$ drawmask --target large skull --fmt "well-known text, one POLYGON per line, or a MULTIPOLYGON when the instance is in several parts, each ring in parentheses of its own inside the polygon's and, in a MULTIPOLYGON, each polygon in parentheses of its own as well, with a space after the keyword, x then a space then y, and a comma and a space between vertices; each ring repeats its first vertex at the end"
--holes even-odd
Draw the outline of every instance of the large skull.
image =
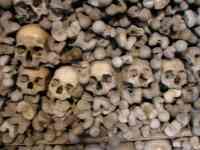
POLYGON ((17 44, 19 46, 24 46, 29 49, 30 48, 38 47, 40 48, 44 48, 48 38, 48 33, 41 28, 38 24, 30 24, 23 26, 18 32, 16 36, 17 44))
POLYGON ((127 67, 122 71, 123 79, 124 83, 132 84, 130 85, 133 87, 148 87, 148 85, 154 81, 154 80, 151 68, 150 67, 148 62, 144 60, 142 60, 138 59, 134 61, 133 64, 127 67))
POLYGON ((59 68, 58 68, 54 74, 54 75, 51 81, 50 80, 49 88, 49 92, 50 96, 54 97, 55 98, 63 100, 67 98, 70 98, 78 87, 79 85, 79 77, 78 73, 75 68, 74 68, 70 66, 63 66, 59 68))
POLYGON ((187 76, 185 70, 184 65, 179 59, 176 59, 172 60, 163 60, 162 65, 161 80, 163 84, 170 88, 181 88, 185 83, 186 85, 187 80, 187 76))
POLYGON ((114 71, 111 64, 109 62, 105 61, 95 61, 91 66, 91 73, 88 86, 87 85, 86 89, 94 94, 99 95, 103 95, 107 94, 110 90, 116 87, 116 83, 114 71))
POLYGON ((49 73, 48 69, 46 68, 32 69, 34 68, 21 68, 19 74, 17 81, 17 86, 20 87, 23 93, 33 95, 37 94, 37 93, 45 90, 46 89, 46 85, 49 73))

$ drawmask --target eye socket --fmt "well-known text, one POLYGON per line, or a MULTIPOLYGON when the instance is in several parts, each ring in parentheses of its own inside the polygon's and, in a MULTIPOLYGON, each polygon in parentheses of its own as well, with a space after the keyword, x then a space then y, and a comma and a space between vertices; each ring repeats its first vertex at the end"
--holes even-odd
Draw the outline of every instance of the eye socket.
POLYGON ((97 80, 96 77, 91 76, 93 77, 90 78, 90 82, 94 83, 98 81, 97 80))
POLYGON ((138 76, 138 71, 135 69, 131 69, 130 71, 131 77, 135 78, 136 77, 138 76))
POLYGON ((102 82, 111 82, 112 80, 112 76, 108 74, 106 74, 102 76, 102 82))
POLYGON ((65 89, 67 91, 71 91, 69 90, 73 89, 73 85, 69 84, 66 84, 65 89))
POLYGON ((17 48, 17 54, 22 54, 26 52, 25 47, 21 47, 17 48))
POLYGON ((174 79, 175 77, 174 73, 170 70, 165 72, 165 77, 168 79, 174 79))
POLYGON ((35 84, 36 82, 39 86, 40 85, 44 84, 44 82, 43 78, 39 77, 38 76, 35 80, 35 84))
POLYGON ((51 86, 54 87, 58 86, 59 84, 59 80, 57 79, 53 79, 51 82, 51 86))
POLYGON ((34 48, 33 46, 33 51, 35 52, 39 52, 43 49, 41 47, 35 46, 34 48))
POLYGON ((20 81, 22 82, 26 82, 30 80, 29 79, 28 75, 22 74, 20 77, 20 81))

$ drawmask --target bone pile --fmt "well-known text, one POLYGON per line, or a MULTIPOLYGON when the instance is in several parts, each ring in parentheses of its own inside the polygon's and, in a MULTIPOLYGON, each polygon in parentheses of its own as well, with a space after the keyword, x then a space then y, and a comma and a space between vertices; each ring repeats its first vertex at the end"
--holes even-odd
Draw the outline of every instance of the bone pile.
POLYGON ((2 149, 9 150, 132 150, 200 150, 200 28, 200 0, 0 0, 0 144, 2 149))

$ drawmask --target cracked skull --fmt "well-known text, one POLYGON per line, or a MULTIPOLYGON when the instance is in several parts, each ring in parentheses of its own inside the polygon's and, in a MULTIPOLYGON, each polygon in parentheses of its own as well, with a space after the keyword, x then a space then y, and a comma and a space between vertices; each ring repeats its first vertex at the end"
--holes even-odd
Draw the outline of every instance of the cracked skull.
POLYGON ((45 90, 46 89, 46 85, 49 73, 49 70, 46 68, 40 68, 36 69, 32 68, 21 68, 20 73, 17 80, 17 86, 20 87, 23 93, 33 95, 37 94, 37 93, 45 90))
POLYGON ((54 75, 51 81, 50 80, 49 88, 49 92, 52 97, 63 100, 71 97, 77 88, 78 88, 79 84, 79 76, 75 68, 74 68, 70 66, 63 66, 59 68, 58 68, 54 74, 54 75))
POLYGON ((153 76, 152 71, 148 62, 143 60, 138 59, 134 61, 133 64, 132 64, 124 69, 122 72, 123 78, 124 83, 128 83, 131 84, 132 88, 135 87, 148 87, 148 85, 154 81, 154 80, 153 76))
POLYGON ((185 70, 184 65, 179 59, 175 59, 173 60, 163 60, 162 65, 162 69, 161 80, 163 84, 170 88, 181 88, 185 83, 186 85, 187 80, 187 76, 185 70))
POLYGON ((111 90, 116 87, 116 83, 114 71, 111 64, 109 62, 103 61, 95 61, 91 66, 90 73, 91 71, 91 73, 88 86, 87 85, 86 89, 94 94, 99 95, 104 95, 108 93, 111 90))

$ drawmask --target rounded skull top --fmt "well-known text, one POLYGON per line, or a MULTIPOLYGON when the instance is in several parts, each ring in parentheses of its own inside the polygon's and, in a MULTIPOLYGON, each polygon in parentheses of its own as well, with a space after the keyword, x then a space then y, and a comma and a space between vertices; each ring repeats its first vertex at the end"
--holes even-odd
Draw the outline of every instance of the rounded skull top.
POLYGON ((49 36, 47 32, 41 28, 38 24, 29 24, 24 26, 18 31, 18 32, 16 36, 17 44, 19 46, 25 46, 27 48, 33 48, 35 47, 44 48, 47 41, 48 37, 49 36))

